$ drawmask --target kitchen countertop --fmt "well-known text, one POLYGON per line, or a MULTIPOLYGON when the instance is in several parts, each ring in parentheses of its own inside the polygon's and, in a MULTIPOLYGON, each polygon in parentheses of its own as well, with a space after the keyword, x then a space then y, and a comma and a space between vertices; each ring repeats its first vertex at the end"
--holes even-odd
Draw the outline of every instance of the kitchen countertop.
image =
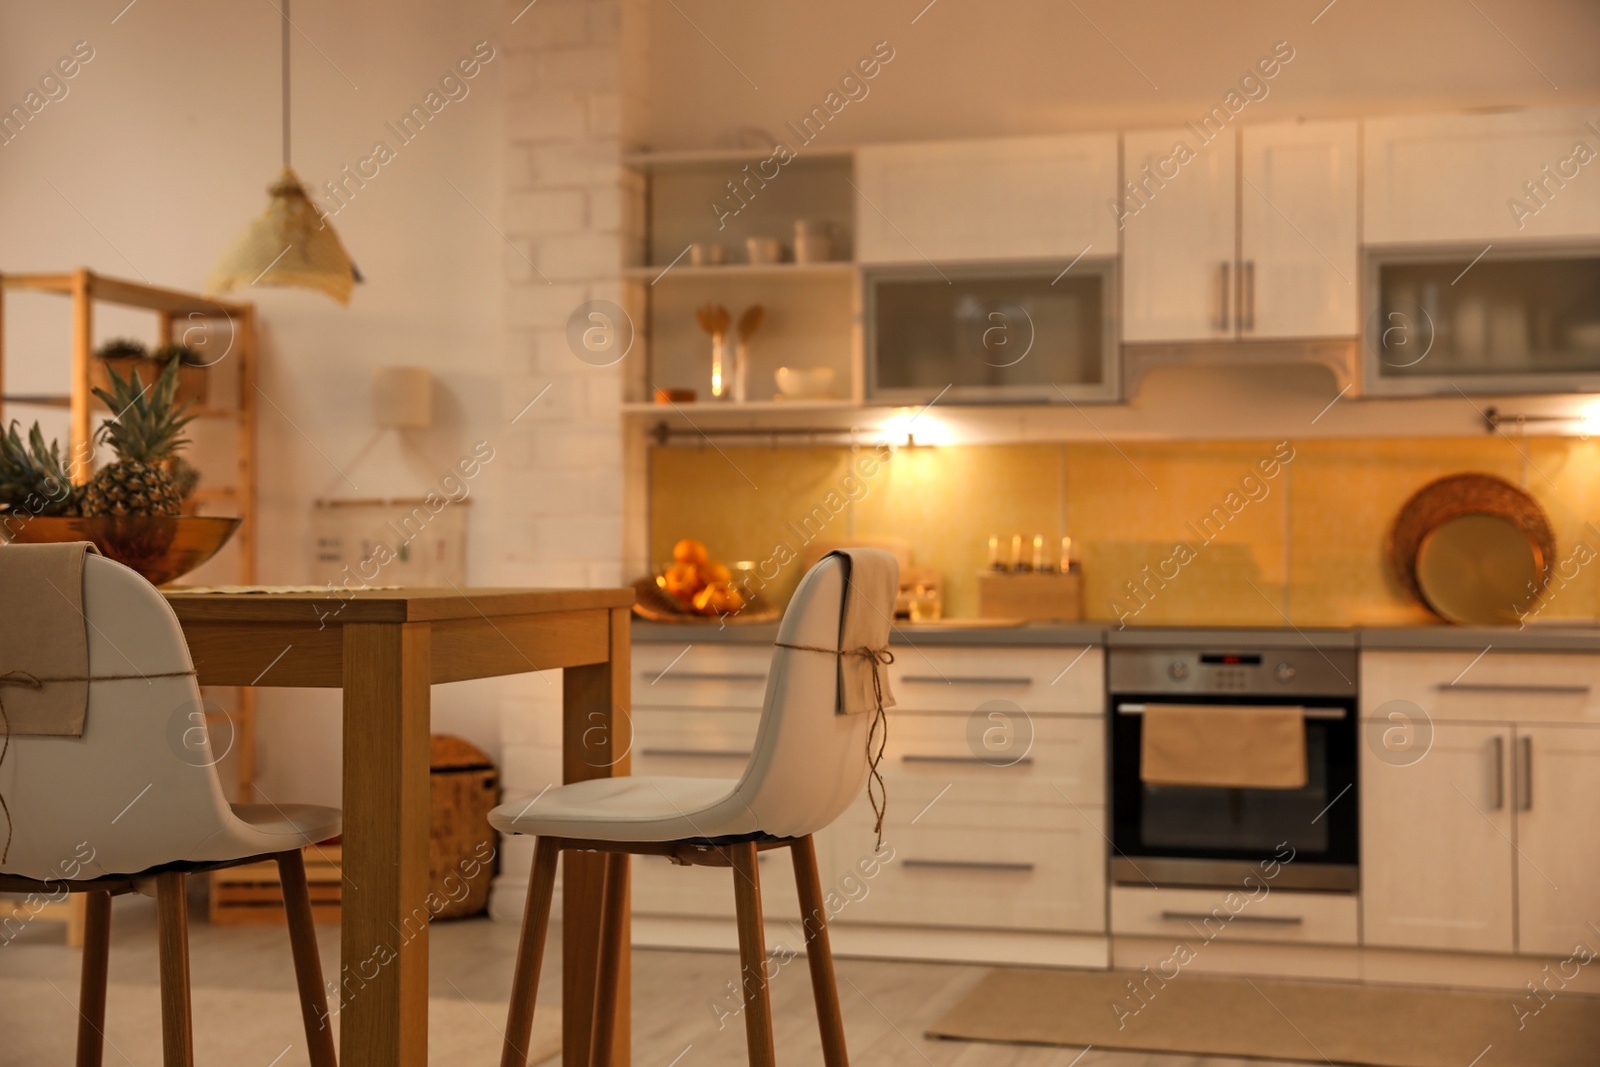
MULTIPOLYGON (((1559 652, 1600 652, 1600 626, 1541 624, 1525 628, 1436 625, 1338 628, 1134 627, 1119 630, 1102 622, 1031 623, 1015 626, 962 625, 958 619, 936 624, 896 623, 890 640, 893 645, 934 646, 1069 647, 1104 645, 1116 647, 1147 647, 1167 645, 1226 645, 1244 647, 1300 647, 1308 643, 1316 647, 1409 651, 1461 651, 1479 653, 1491 648, 1506 651, 1559 652)), ((679 625, 634 620, 633 640, 644 643, 686 641, 702 643, 770 644, 776 639, 778 623, 718 626, 709 624, 679 625)))

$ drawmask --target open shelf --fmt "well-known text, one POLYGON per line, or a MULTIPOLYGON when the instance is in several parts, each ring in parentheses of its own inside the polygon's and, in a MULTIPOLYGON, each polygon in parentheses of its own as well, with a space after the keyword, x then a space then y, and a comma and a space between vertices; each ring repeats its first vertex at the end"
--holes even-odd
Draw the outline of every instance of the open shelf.
POLYGON ((623 273, 626 278, 646 281, 651 284, 671 279, 758 278, 776 278, 815 275, 847 275, 855 270, 855 264, 848 261, 828 261, 816 263, 793 263, 761 264, 735 263, 713 266, 694 266, 681 262, 671 266, 647 266, 626 268, 623 273))
MULTIPOLYGON (((767 148, 740 148, 645 151, 626 153, 622 156, 622 165, 642 170, 653 170, 703 166, 724 163, 742 164, 766 159, 774 155, 777 145, 767 148)), ((848 161, 853 158, 854 149, 846 146, 826 149, 807 148, 796 153, 796 160, 831 160, 848 161)))
POLYGON ((792 411, 835 411, 861 407, 853 401, 842 397, 798 400, 763 400, 739 402, 729 401, 699 400, 687 403, 665 404, 651 401, 622 403, 623 414, 670 416, 681 412, 688 415, 701 414, 741 414, 792 411))

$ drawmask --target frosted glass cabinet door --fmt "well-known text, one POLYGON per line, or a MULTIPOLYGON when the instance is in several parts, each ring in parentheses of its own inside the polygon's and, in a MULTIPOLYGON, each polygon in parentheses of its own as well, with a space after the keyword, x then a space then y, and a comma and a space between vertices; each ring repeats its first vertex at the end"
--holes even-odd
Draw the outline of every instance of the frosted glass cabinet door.
POLYGON ((1364 242, 1382 244, 1600 237, 1600 108, 1546 109, 1497 114, 1415 116, 1365 120, 1364 242), (1534 182, 1537 198, 1526 186, 1534 182))
POLYGON ((1358 188, 1357 157, 1358 125, 1355 121, 1284 123, 1245 127, 1241 133, 1239 332, 1242 338, 1292 338, 1354 336, 1359 332, 1358 188))
POLYGON ((1091 256, 1115 255, 1116 223, 1107 203, 1116 196, 1117 139, 1115 133, 861 147, 856 154, 857 220, 857 259, 867 264, 1062 258, 1062 266, 1089 247, 1091 256))
POLYGON ((1235 329, 1236 188, 1235 135, 1232 128, 1221 131, 1207 144, 1201 144, 1191 126, 1166 130, 1128 132, 1124 136, 1124 170, 1137 193, 1123 189, 1123 340, 1130 342, 1166 342, 1231 338, 1235 329))

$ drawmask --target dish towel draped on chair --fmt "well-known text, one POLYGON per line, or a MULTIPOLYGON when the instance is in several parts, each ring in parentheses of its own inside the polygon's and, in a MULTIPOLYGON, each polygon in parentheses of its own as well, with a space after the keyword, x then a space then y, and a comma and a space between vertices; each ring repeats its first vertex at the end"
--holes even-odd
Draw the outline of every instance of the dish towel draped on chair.
POLYGON ((880 768, 887 741, 886 708, 896 705, 884 668, 894 660, 882 636, 889 630, 899 585, 893 557, 880 552, 843 549, 828 553, 845 561, 846 582, 838 648, 831 648, 775 642, 776 647, 838 656, 837 714, 872 714, 874 718, 867 738, 867 758, 870 770, 867 792, 875 814, 875 831, 881 848, 883 823, 887 808, 886 790, 880 768))

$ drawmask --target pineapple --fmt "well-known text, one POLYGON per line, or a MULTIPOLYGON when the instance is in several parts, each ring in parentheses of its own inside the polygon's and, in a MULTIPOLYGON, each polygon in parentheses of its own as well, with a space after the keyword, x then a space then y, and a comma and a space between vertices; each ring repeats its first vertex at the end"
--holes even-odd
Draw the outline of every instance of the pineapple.
POLYGON ((47 448, 39 423, 34 423, 25 446, 18 432, 18 423, 13 419, 8 433, 0 434, 0 502, 13 514, 53 516, 74 516, 81 513, 83 489, 72 484, 58 442, 52 441, 47 448))
POLYGON ((153 385, 145 387, 135 369, 127 380, 110 370, 110 388, 93 391, 116 414, 100 426, 96 440, 111 445, 119 459, 96 473, 86 488, 83 505, 86 515, 176 516, 181 513, 182 495, 166 465, 176 450, 189 442, 179 434, 192 417, 184 414, 188 404, 176 409, 174 402, 178 381, 178 360, 174 358, 153 385))

